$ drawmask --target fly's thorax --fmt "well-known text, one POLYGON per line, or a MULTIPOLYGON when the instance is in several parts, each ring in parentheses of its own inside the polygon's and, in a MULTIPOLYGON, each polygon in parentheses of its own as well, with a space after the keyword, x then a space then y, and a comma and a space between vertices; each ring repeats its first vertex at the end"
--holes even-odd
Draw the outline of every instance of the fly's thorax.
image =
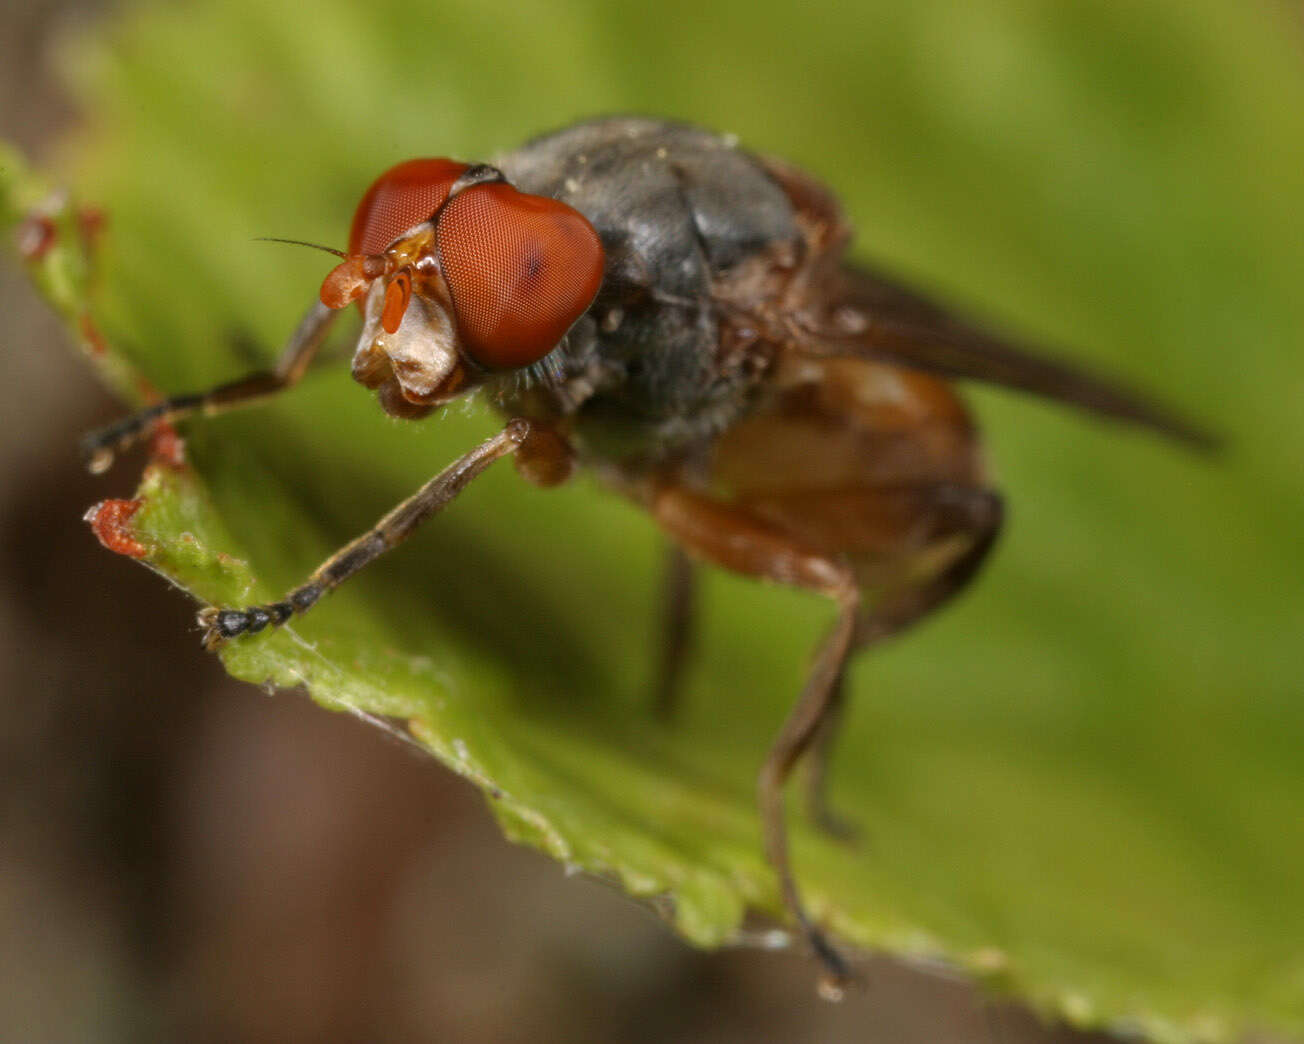
POLYGON ((779 247, 792 248, 801 238, 789 199, 759 161, 725 136, 671 122, 634 118, 614 118, 583 124, 537 140, 497 161, 509 178, 524 190, 559 199, 585 214, 602 240, 607 259, 604 282, 586 317, 592 324, 582 339, 572 330, 559 373, 579 374, 585 397, 565 396, 575 407, 575 433, 586 457, 638 464, 678 457, 721 430, 747 409, 755 378, 725 351, 730 316, 722 311, 716 293, 721 280, 779 247))

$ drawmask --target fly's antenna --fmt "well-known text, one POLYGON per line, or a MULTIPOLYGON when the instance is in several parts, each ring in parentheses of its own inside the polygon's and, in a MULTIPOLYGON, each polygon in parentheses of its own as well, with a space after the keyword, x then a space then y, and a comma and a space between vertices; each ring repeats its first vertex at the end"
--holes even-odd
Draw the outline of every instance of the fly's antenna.
POLYGON ((254 241, 283 243, 303 246, 323 251, 343 259, 348 256, 342 251, 319 244, 295 239, 275 237, 254 237, 254 241))

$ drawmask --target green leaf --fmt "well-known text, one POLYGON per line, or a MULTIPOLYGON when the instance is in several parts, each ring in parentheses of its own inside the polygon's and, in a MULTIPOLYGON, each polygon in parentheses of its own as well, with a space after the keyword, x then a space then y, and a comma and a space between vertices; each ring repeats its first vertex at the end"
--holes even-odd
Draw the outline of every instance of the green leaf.
MULTIPOLYGON (((949 960, 1072 1022, 1139 1028, 1158 1040, 1222 1039, 1254 1026, 1304 1034, 1304 702, 1301 691, 1304 380, 1304 73, 1288 6, 1157 0, 1110 5, 1044 0, 938 0, 850 5, 528 3, 503 9, 455 0, 432 6, 323 0, 310 11, 250 0, 196 1, 175 9, 140 8, 65 53, 93 119, 67 175, 109 218, 95 274, 69 202, 42 193, 12 157, 2 162, 5 224, 41 206, 61 233, 31 272, 89 350, 97 328, 111 349, 93 359, 129 397, 140 374, 169 392, 201 388, 270 360, 325 272, 320 255, 250 239, 278 235, 341 243, 356 196, 377 171, 412 154, 482 157, 593 111, 644 110, 695 119, 806 165, 836 186, 862 230, 861 248, 927 285, 1165 393, 1231 436, 1231 450, 1213 463, 1007 395, 975 394, 1014 521, 983 582, 957 607, 862 664, 832 791, 867 839, 853 847, 820 838, 795 817, 795 864, 815 915, 852 944, 949 960)), ((780 911, 774 879, 761 856, 752 780, 831 612, 816 599, 719 575, 710 578, 685 719, 671 730, 648 716, 659 544, 647 520, 588 481, 540 493, 500 465, 413 540, 285 631, 234 644, 222 654, 229 671, 251 682, 303 687, 324 706, 408 722, 418 741, 485 790, 508 835, 663 904, 686 939, 710 947, 732 937, 746 908, 780 911)), ((265 408, 188 427, 189 468, 150 467, 133 527, 152 565, 206 602, 238 603, 280 596, 330 552, 494 427, 493 417, 460 407, 416 425, 388 421, 337 365, 265 408)))

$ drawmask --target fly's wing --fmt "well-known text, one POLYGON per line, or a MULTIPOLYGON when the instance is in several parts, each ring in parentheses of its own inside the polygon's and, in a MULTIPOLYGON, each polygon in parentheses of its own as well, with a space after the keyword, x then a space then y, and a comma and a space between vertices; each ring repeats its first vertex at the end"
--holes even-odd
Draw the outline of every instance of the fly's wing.
POLYGON ((832 191, 811 175, 779 159, 759 156, 758 161, 786 192, 806 236, 811 259, 799 297, 804 299, 796 329, 802 350, 817 354, 862 356, 954 378, 979 380, 1029 392, 1154 431, 1205 452, 1217 448, 1218 438, 1156 402, 1070 364, 975 328, 932 302, 870 268, 846 263, 842 257, 852 232, 832 191))
POLYGON ((814 327, 807 327, 802 349, 819 354, 861 355, 953 378, 972 379, 1022 390, 1152 430, 1205 452, 1216 448, 1217 439, 1207 431, 1158 404, 1119 385, 1037 351, 988 334, 960 320, 937 305, 865 267, 845 265, 827 279, 816 314, 823 316, 814 327))

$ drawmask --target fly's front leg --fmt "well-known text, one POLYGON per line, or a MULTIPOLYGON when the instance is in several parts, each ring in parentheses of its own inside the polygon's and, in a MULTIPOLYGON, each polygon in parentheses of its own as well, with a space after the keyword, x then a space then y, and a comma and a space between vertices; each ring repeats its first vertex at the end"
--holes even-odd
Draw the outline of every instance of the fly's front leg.
POLYGON ((451 464, 381 519, 371 530, 352 541, 325 561, 306 582, 275 603, 241 609, 206 608, 199 613, 198 621, 205 628, 204 645, 211 651, 228 639, 285 623, 292 615, 306 611, 327 593, 408 537, 422 523, 458 496, 466 486, 495 461, 516 451, 531 434, 531 422, 518 418, 510 421, 502 431, 451 464))
POLYGON ((128 449, 161 422, 170 422, 195 414, 212 415, 271 396, 296 384, 305 373, 324 340, 332 322, 339 313, 315 301, 292 335, 274 369, 255 372, 202 393, 183 394, 163 400, 105 427, 89 433, 81 441, 82 456, 91 472, 99 475, 112 465, 115 455, 128 449))
POLYGON ((861 600, 852 570, 843 562, 803 543, 799 538, 767 524, 742 509, 719 502, 681 487, 662 487, 651 496, 649 506, 655 520, 693 554, 740 573, 819 592, 834 600, 840 609, 837 622, 819 650, 800 697, 783 724, 761 768, 757 783, 758 802, 764 832, 766 857, 778 876, 783 901, 826 971, 820 986, 825 997, 839 998, 851 978, 847 963, 807 914, 792 870, 783 804, 783 788, 795 764, 810 747, 833 709, 837 684, 852 648, 861 600))

